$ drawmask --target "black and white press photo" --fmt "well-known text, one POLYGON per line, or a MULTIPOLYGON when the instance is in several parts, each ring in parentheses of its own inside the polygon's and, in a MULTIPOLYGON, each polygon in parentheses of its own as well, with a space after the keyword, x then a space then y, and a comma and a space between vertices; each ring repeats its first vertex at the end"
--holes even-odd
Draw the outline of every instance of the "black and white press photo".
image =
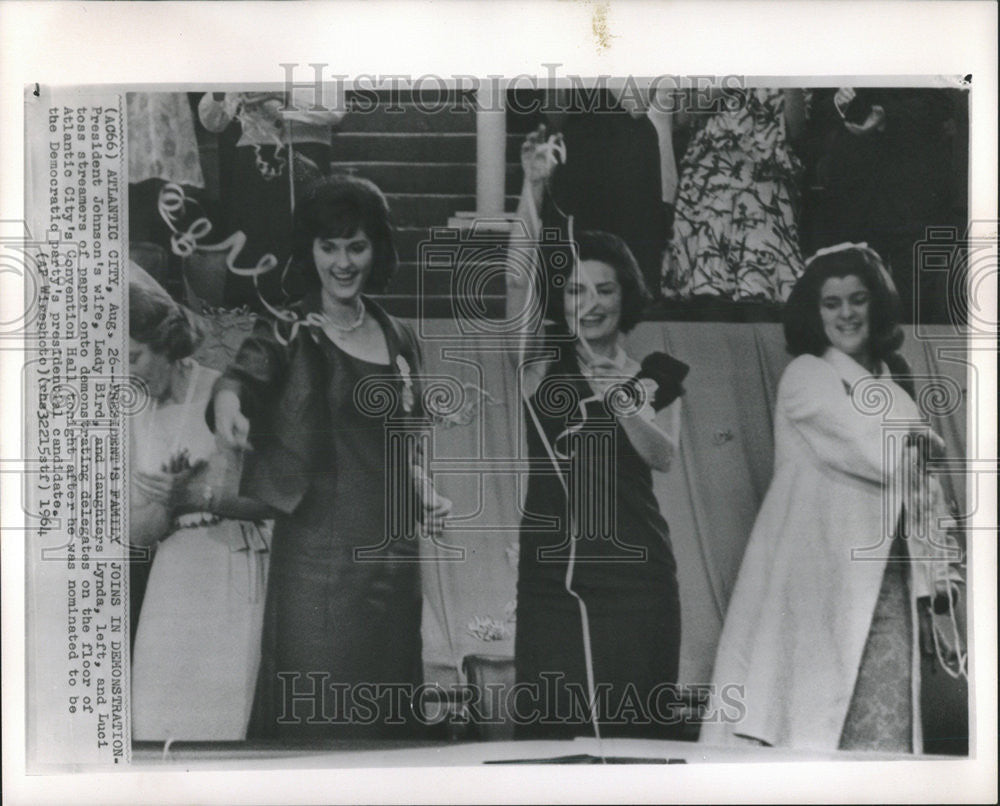
POLYGON ((129 367, 149 389, 149 404, 130 421, 130 544, 148 550, 130 563, 132 739, 137 756, 206 741, 320 748, 379 741, 416 747, 526 739, 550 741, 554 759, 578 736, 600 757, 607 738, 647 739, 681 754, 696 742, 727 752, 968 754, 968 715, 964 479, 945 470, 948 457, 964 455, 966 413, 958 393, 962 367, 935 353, 935 335, 960 325, 967 306, 949 277, 926 266, 935 232, 961 232, 967 219, 968 87, 763 87, 735 75, 705 90, 668 76, 531 91, 465 87, 375 90, 319 81, 301 67, 288 71, 290 90, 129 93, 129 367))
POLYGON ((798 5, 752 55, 733 45, 740 6, 696 7, 634 7, 598 2, 519 6, 442 4, 431 17, 390 4, 377 23, 366 5, 245 4, 194 5, 220 64, 168 32, 184 6, 141 4, 173 49, 154 72, 125 69, 133 46, 122 46, 120 77, 37 75, 22 86, 24 218, 3 215, 2 274, 17 275, 23 311, 0 318, 0 348, 20 360, 7 386, 18 396, 17 446, 4 451, 4 587, 16 563, 20 588, 3 596, 24 612, 17 634, 23 701, 3 721, 22 738, 19 803, 51 781, 112 782, 108 802, 418 800, 639 801, 975 799, 995 784, 995 425, 995 196, 994 140, 996 86, 976 59, 943 61, 927 43, 959 37, 937 5, 912 5, 914 18, 939 20, 936 36, 900 25, 898 51, 844 50, 828 67, 818 52, 842 36, 819 10, 807 26, 798 5), (467 31, 474 20, 507 38, 508 60, 467 31), (800 68, 773 44, 808 46, 800 68), (292 19, 305 25, 272 60, 292 19), (245 61, 246 25, 262 37, 245 61))

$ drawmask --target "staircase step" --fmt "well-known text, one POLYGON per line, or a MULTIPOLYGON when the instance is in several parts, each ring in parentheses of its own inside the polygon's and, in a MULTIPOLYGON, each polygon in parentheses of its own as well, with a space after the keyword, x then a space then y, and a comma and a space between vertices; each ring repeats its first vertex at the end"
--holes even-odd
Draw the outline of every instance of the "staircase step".
MULTIPOLYGON (((333 162, 408 162, 431 163, 476 163, 476 137, 475 133, 429 132, 424 133, 414 132, 376 133, 340 131, 333 136, 331 153, 333 162)), ((524 137, 519 134, 508 134, 506 139, 505 160, 507 164, 519 164, 521 147, 524 137)))
POLYGON ((476 295, 493 296, 503 296, 506 292, 506 285, 502 275, 496 271, 497 265, 491 261, 485 268, 489 270, 488 280, 482 285, 473 279, 472 270, 467 263, 463 269, 463 276, 457 276, 456 272, 443 268, 428 269, 424 267, 422 281, 420 276, 421 270, 418 262, 400 262, 389 285, 386 289, 386 294, 411 295, 417 296, 422 288, 424 296, 438 296, 453 297, 459 290, 467 294, 469 288, 475 288, 476 295))
POLYGON ((348 173, 371 180, 385 193, 443 193, 459 195, 475 195, 476 165, 471 163, 432 163, 426 164, 399 162, 341 162, 331 165, 331 171, 348 173))
POLYGON ((372 162, 443 163, 474 163, 476 158, 476 134, 434 133, 361 133, 341 132, 333 136, 331 152, 332 162, 372 162))
POLYGON ((407 194, 393 193, 386 194, 390 207, 393 223, 400 227, 428 227, 438 225, 446 221, 456 210, 475 209, 475 195, 441 194, 407 194))
MULTIPOLYGON (((470 195, 475 193, 476 167, 474 163, 425 163, 356 161, 332 163, 330 167, 331 173, 344 172, 371 180, 385 192, 394 193, 444 192, 470 195)), ((520 164, 507 164, 505 172, 506 195, 516 195, 520 193, 523 175, 520 164)))
POLYGON ((473 112, 476 107, 476 94, 470 90, 444 89, 439 88, 436 82, 427 80, 419 90, 401 89, 394 91, 387 89, 353 89, 345 91, 345 98, 351 108, 368 110, 373 107, 394 109, 398 107, 418 103, 430 109, 446 106, 455 106, 466 107, 473 112))
MULTIPOLYGON (((386 293, 392 295, 409 295, 416 296, 420 289, 420 282, 418 263, 414 261, 400 262, 389 285, 386 289, 386 293)), ((429 272, 424 275, 423 283, 425 295, 444 296, 449 296, 451 291, 451 285, 448 277, 442 272, 429 272)))
MULTIPOLYGON (((387 195, 394 224, 399 227, 419 227, 442 226, 458 211, 475 210, 476 200, 474 195, 442 194, 408 194, 392 193, 387 195)), ((516 210, 518 198, 514 196, 510 196, 505 199, 507 211, 516 210)))
POLYGON ((420 243, 428 239, 430 234, 430 227, 408 227, 396 226, 394 234, 394 240, 400 261, 415 261, 418 253, 420 243))
MULTIPOLYGON (((443 238, 448 238, 448 243, 456 243, 450 236, 439 234, 448 230, 447 225, 434 223, 433 228, 439 233, 436 237, 432 235, 432 226, 422 226, 398 227, 395 230, 394 239, 400 263, 407 262, 416 262, 419 258, 422 246, 441 245, 443 238)), ((507 236, 503 236, 503 241, 505 244, 507 236)))
POLYGON ((338 129, 339 133, 472 133, 476 133, 476 115, 473 107, 458 105, 445 106, 434 103, 432 98, 431 103, 419 106, 412 103, 396 104, 381 103, 373 109, 365 111, 357 107, 344 117, 338 129))

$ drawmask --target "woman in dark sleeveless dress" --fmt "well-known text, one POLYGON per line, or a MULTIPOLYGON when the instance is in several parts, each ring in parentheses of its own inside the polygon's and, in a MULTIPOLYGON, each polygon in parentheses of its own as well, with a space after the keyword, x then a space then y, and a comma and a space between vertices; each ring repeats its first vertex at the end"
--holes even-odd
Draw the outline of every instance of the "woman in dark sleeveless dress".
POLYGON ((420 469, 416 445, 424 425, 421 417, 418 350, 412 333, 361 293, 385 284, 397 264, 387 204, 378 188, 364 180, 340 176, 322 181, 296 210, 294 253, 308 281, 306 294, 276 322, 260 322, 216 387, 212 406, 216 433, 229 443, 250 447, 243 486, 283 514, 276 519, 262 646, 262 659, 249 735, 254 738, 404 738, 415 733, 410 697, 422 681, 421 636, 421 593, 416 535, 420 519, 433 532, 448 503, 434 494, 420 469), (396 450, 400 461, 386 463, 388 449, 396 450))
MULTIPOLYGON (((679 661, 680 617, 676 569, 667 526, 653 493, 652 470, 667 471, 677 444, 681 383, 688 367, 663 353, 648 355, 641 365, 626 354, 622 336, 636 324, 649 297, 634 257, 620 237, 594 231, 575 238, 580 253, 550 311, 558 325, 548 332, 545 345, 557 358, 523 363, 528 448, 532 464, 521 527, 515 660, 518 689, 512 705, 519 739, 589 734, 668 737, 675 734, 675 688, 679 661)), ((537 143, 530 138, 523 155, 527 183, 538 180, 537 143)))

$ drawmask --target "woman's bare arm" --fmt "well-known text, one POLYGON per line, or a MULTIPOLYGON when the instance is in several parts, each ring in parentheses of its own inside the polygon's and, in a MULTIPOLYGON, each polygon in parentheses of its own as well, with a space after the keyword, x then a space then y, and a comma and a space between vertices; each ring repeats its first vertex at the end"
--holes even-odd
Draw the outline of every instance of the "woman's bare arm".
POLYGON ((257 500, 239 495, 240 480, 242 473, 242 452, 227 447, 223 439, 217 439, 217 450, 210 458, 205 467, 191 478, 187 485, 175 514, 207 511, 224 518, 253 521, 274 518, 277 514, 273 508, 257 500))
POLYGON ((130 494, 129 527, 129 542, 134 546, 146 547, 154 545, 161 539, 171 532, 172 518, 168 508, 160 503, 144 498, 132 488, 130 494))
MULTIPOLYGON (((653 419, 647 419, 640 414, 619 418, 622 428, 645 463, 657 471, 664 472, 668 471, 678 447, 678 437, 664 428, 659 416, 653 419)), ((676 407, 679 414, 679 400, 663 411, 668 412, 676 407)))
MULTIPOLYGON (((559 138, 547 138, 545 127, 541 127, 527 136, 521 150, 521 161, 524 177, 516 215, 523 226, 513 233, 508 246, 508 316, 513 319, 519 313, 529 309, 532 295, 537 293, 541 286, 539 275, 540 269, 536 244, 540 237, 542 224, 540 211, 545 200, 547 184, 557 167, 557 154, 562 145, 559 138)), ((520 322, 520 344, 517 355, 516 371, 522 397, 526 398, 532 395, 546 372, 548 362, 534 360, 529 343, 541 333, 541 321, 522 318, 520 322)))

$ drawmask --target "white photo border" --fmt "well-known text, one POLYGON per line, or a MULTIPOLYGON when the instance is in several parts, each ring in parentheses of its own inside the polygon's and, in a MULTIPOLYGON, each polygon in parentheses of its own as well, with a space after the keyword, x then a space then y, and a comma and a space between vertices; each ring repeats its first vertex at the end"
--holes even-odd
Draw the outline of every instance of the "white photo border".
MULTIPOLYGON (((0 220, 24 220, 24 94, 33 85, 191 85, 281 81, 281 63, 327 63, 344 73, 545 75, 544 63, 560 63, 560 75, 725 74, 824 77, 837 84, 836 76, 974 76, 970 114, 970 220, 997 221, 997 7, 987 2, 556 2, 415 2, 336 3, 262 2, 65 3, 7 2, 0 4, 0 119, 4 120, 0 220)), ((981 685, 976 689, 974 760, 858 762, 606 768, 557 767, 283 770, 273 760, 239 772, 137 770, 115 773, 25 776, 24 673, 24 543, 7 531, 3 536, 3 784, 7 802, 139 803, 388 802, 712 802, 880 801, 987 802, 996 799, 997 709, 995 686, 981 685)), ((974 593, 972 678, 979 681, 996 681, 996 544, 977 549, 977 567, 970 567, 970 588, 974 593)), ((2 383, 3 526, 19 511, 19 487, 7 448, 20 442, 20 405, 16 384, 2 383)), ((977 457, 996 456, 996 397, 976 400, 980 445, 968 447, 977 457)), ((12 321, 24 295, 4 277, 0 321, 12 321)), ((978 492, 987 517, 996 525, 996 478, 984 479, 978 492)), ((995 392, 995 352, 972 355, 981 377, 990 377, 995 392)), ((0 351, 4 378, 17 371, 18 352, 0 351)))

